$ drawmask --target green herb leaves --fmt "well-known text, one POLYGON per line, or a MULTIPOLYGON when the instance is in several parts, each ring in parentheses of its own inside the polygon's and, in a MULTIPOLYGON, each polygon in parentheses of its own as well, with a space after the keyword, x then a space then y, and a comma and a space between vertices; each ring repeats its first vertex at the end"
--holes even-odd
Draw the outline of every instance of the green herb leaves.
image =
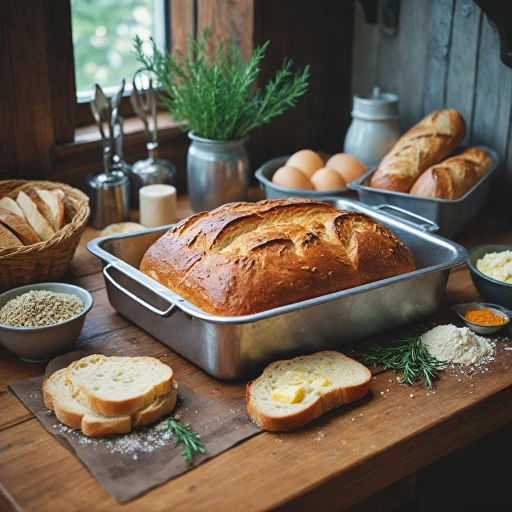
POLYGON ((164 423, 163 427, 173 432, 175 437, 174 446, 181 444, 184 444, 185 449, 182 453, 183 457, 191 464, 195 453, 199 453, 203 454, 206 453, 205 447, 200 439, 199 435, 195 433, 191 425, 183 425, 173 418, 167 418, 164 423))
POLYGON ((372 365, 382 364, 388 369, 394 372, 403 372, 403 377, 400 382, 405 382, 411 385, 415 382, 423 380, 425 385, 431 389, 435 389, 434 381, 438 379, 437 369, 441 367, 446 366, 447 362, 438 360, 429 354, 420 337, 414 337, 397 340, 388 347, 376 346, 371 347, 369 353, 363 356, 363 361, 372 365))
POLYGON ((193 130, 197 136, 214 140, 237 140, 245 138, 251 130, 271 121, 275 117, 281 115, 287 108, 295 106, 297 99, 307 91, 309 75, 309 66, 295 73, 292 72, 292 61, 285 59, 282 66, 273 79, 263 88, 255 89, 254 85, 258 76, 268 43, 256 48, 248 62, 244 61, 235 42, 231 39, 226 43, 218 43, 214 57, 208 54, 209 30, 207 26, 197 40, 189 39, 187 56, 175 48, 172 53, 162 53, 151 39, 152 55, 148 57, 143 50, 143 41, 137 36, 134 45, 134 53, 143 68, 155 76, 166 94, 161 98, 175 121, 185 121, 188 129, 193 130))

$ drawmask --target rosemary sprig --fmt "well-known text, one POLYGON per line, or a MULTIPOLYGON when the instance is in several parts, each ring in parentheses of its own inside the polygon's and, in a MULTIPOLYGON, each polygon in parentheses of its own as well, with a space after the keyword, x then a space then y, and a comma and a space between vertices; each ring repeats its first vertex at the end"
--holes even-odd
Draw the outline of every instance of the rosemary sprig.
POLYGON ((396 373, 403 372, 403 376, 400 382, 411 385, 415 382, 423 380, 425 385, 431 389, 435 389, 434 381, 438 379, 437 369, 446 366, 447 362, 438 360, 430 354, 421 340, 421 337, 411 337, 398 340, 394 342, 389 347, 375 346, 370 347, 369 353, 363 356, 362 360, 367 363, 375 365, 382 364, 388 369, 396 373))
POLYGON ((173 418, 167 418, 165 421, 164 428, 173 432, 175 436, 174 445, 184 444, 185 449, 182 453, 183 457, 191 464, 195 453, 199 453, 203 454, 206 453, 205 447, 198 434, 193 429, 191 425, 183 425, 173 418))
POLYGON ((251 130, 269 122, 288 108, 296 105, 297 99, 308 91, 309 67, 293 73, 291 60, 285 59, 273 79, 263 87, 257 88, 256 83, 267 48, 268 42, 254 49, 253 54, 247 62, 243 59, 237 44, 231 39, 225 43, 219 42, 214 53, 210 51, 210 32, 207 26, 196 40, 190 37, 187 52, 175 47, 171 53, 160 50, 152 38, 150 56, 144 52, 144 43, 139 37, 135 37, 133 53, 143 68, 155 77, 164 92, 161 98, 174 120, 186 123, 185 129, 193 130, 197 136, 215 140, 235 140, 245 138, 251 130))

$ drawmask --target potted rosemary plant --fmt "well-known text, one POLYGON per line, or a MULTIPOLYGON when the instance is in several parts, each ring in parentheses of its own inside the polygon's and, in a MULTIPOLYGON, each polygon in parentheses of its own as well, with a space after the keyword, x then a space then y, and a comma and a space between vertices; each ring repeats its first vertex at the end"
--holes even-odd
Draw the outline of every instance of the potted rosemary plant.
POLYGON ((195 211, 209 210, 228 202, 245 200, 250 177, 250 171, 245 142, 250 131, 266 123, 296 104, 298 98, 306 92, 308 84, 309 66, 293 74, 291 60, 285 59, 281 68, 265 87, 256 88, 255 83, 269 42, 255 49, 249 61, 244 61, 235 42, 231 39, 226 43, 219 42, 213 55, 208 54, 209 29, 205 28, 197 40, 189 39, 187 56, 176 48, 170 53, 160 51, 151 39, 152 51, 150 57, 144 53, 142 40, 136 36, 134 53, 144 69, 155 76, 163 91, 162 100, 175 121, 184 122, 192 142, 188 152, 187 171, 189 194, 192 207, 195 211))

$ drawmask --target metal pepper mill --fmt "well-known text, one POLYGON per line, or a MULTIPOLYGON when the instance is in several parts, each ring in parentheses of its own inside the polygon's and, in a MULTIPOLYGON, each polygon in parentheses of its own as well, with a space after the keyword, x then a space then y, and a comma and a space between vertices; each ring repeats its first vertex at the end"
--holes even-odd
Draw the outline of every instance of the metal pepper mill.
POLYGON ((130 99, 134 110, 138 117, 142 120, 147 140, 146 148, 147 147, 149 158, 137 161, 132 167, 130 176, 131 180, 131 203, 134 208, 139 205, 139 189, 144 186, 154 184, 166 184, 173 185, 176 172, 176 166, 169 161, 158 157, 157 118, 157 98, 153 86, 152 79, 140 70, 135 73, 133 81, 133 87, 130 99), (139 90, 136 82, 139 77, 142 85, 139 90), (143 88, 144 81, 149 84, 147 89, 143 88))
POLYGON ((110 101, 106 98, 100 86, 96 83, 94 97, 91 101, 91 109, 101 135, 103 144, 103 161, 104 169, 99 172, 90 174, 87 179, 87 190, 90 198, 91 214, 91 225, 96 229, 102 229, 111 224, 129 220, 130 208, 130 180, 128 175, 129 169, 122 159, 122 137, 123 120, 117 113, 124 89, 124 79, 117 94, 110 101))

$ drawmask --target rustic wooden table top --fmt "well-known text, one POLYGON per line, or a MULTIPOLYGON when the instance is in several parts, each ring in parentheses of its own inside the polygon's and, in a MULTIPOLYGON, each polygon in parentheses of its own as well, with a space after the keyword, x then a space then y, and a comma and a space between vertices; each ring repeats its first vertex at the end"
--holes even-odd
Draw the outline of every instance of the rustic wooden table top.
MULTIPOLYGON (((361 401, 334 411, 295 433, 285 434, 262 433, 125 505, 119 505, 94 479, 75 457, 51 436, 6 386, 10 380, 43 375, 46 365, 25 363, 0 346, 0 510, 147 510, 229 510, 296 509, 342 510, 406 475, 498 428, 512 419, 512 351, 504 348, 512 343, 500 342, 494 361, 485 366, 489 369, 468 377, 451 368, 443 373, 435 391, 397 384, 394 373, 375 370, 370 395, 361 401)), ((154 356, 169 364, 180 382, 209 397, 243 396, 244 384, 215 380, 117 314, 109 305, 98 260, 86 252, 86 243, 98 233, 88 228, 76 254, 68 280, 89 290, 94 295, 95 305, 88 317, 79 343, 100 350, 104 345, 116 346, 120 354, 154 356)), ((507 222, 481 217, 459 241, 468 248, 487 242, 512 243, 512 230, 507 222)), ((479 299, 466 267, 462 266, 452 272, 438 317, 450 321, 449 305, 479 299)), ((179 217, 191 214, 185 198, 179 201, 179 217)), ((351 346, 343 350, 350 355, 351 346)))

